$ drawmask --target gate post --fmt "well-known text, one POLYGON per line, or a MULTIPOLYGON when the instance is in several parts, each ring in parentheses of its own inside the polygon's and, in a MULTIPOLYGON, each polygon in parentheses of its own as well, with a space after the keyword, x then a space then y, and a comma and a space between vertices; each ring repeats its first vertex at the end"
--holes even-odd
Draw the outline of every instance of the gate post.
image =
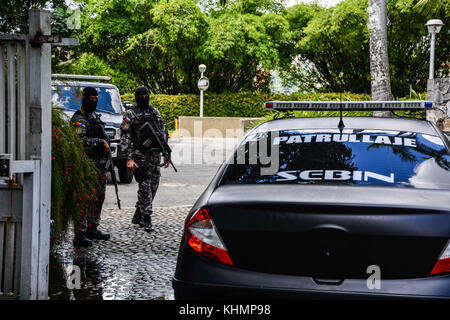
POLYGON ((48 299, 49 260, 50 248, 50 223, 51 201, 51 47, 50 43, 33 44, 33 39, 38 35, 51 35, 51 28, 50 11, 35 9, 30 9, 29 14, 29 41, 27 41, 27 82, 28 92, 26 113, 29 120, 27 124, 28 139, 27 146, 27 159, 40 160, 40 183, 38 195, 40 208, 38 222, 39 228, 38 243, 37 299, 48 299))
MULTIPOLYGON (((40 185, 40 169, 39 165, 40 161, 32 161, 33 168, 24 174, 23 185, 23 195, 32 195, 27 201, 23 201, 22 226, 22 252, 20 274, 20 298, 23 300, 35 300, 39 298, 40 292, 38 289, 39 285, 38 273, 39 257, 39 211, 40 207, 38 193, 40 185)), ((49 297, 43 297, 45 300, 49 297)))
POLYGON ((78 45, 77 39, 67 38, 51 34, 50 10, 29 9, 28 13, 29 17, 29 34, 0 34, 0 218, 0 299, 7 297, 15 298, 20 295, 20 299, 48 299, 50 240, 51 197, 51 151, 52 117, 51 94, 51 46, 67 46, 78 45))

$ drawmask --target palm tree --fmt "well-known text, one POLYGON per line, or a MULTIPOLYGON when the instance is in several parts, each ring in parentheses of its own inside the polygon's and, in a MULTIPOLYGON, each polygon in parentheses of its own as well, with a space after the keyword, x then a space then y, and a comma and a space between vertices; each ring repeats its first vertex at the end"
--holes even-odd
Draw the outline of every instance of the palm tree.
POLYGON ((436 14, 440 12, 442 10, 447 13, 450 13, 450 1, 446 0, 419 0, 414 6, 414 8, 426 13, 431 14, 436 14))
MULTIPOLYGON (((368 25, 370 34, 370 61, 371 83, 371 88, 372 100, 377 101, 387 101, 392 100, 392 96, 390 82, 388 53, 387 42, 387 0, 369 0, 369 5, 368 9, 369 13, 368 25)), ((373 115, 380 117, 388 117, 392 116, 391 111, 374 111, 373 115)))

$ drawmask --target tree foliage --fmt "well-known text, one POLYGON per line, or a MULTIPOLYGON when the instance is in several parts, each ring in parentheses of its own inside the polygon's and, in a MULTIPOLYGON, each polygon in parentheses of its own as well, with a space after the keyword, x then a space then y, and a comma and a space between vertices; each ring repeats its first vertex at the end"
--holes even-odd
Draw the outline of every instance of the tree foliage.
POLYGON ((447 16, 450 15, 450 2, 447 0, 419 0, 414 6, 414 8, 429 14, 434 14, 438 13, 438 14, 444 11, 447 16))
MULTIPOLYGON (((370 93, 369 47, 368 43, 369 37, 367 25, 367 0, 344 0, 334 7, 323 9, 318 9, 310 15, 307 7, 316 5, 301 4, 288 9, 286 16, 290 23, 293 36, 297 38, 297 53, 301 63, 296 72, 289 72, 289 76, 300 82, 304 81, 305 75, 315 83, 319 83, 326 90, 336 91, 340 89, 337 75, 343 71, 343 89, 354 92, 370 93), (305 70, 300 73, 302 65, 305 70)), ((429 19, 438 18, 442 20, 447 27, 450 23, 450 15, 448 11, 448 6, 442 5, 431 12, 417 9, 418 0, 388 0, 388 40, 389 58, 391 73, 391 85, 394 96, 402 96, 408 94, 410 84, 418 91, 425 91, 428 74, 429 48, 429 38, 425 24, 429 19)), ((436 48, 436 76, 449 76, 450 38, 445 36, 445 31, 437 37, 436 48)))
MULTIPOLYGON (((297 44, 298 54, 312 63, 309 73, 327 90, 332 91, 348 90, 353 92, 364 93, 370 92, 369 48, 367 22, 367 0, 347 0, 340 3, 335 7, 323 10, 316 10, 306 26, 301 27, 300 38, 297 44), (338 76, 342 72, 342 85, 338 76)), ((305 5, 298 7, 293 7, 291 11, 301 10, 305 5)), ((307 15, 312 11, 306 11, 307 15)))
POLYGON ((436 37, 435 62, 435 77, 450 77, 450 38, 448 34, 450 23, 450 13, 447 1, 447 8, 443 6, 431 12, 422 10, 415 9, 416 0, 397 0, 395 1, 388 1, 388 18, 390 22, 388 29, 388 41, 389 55, 391 70, 391 80, 392 91, 396 96, 406 95, 409 91, 410 84, 418 91, 425 91, 427 80, 429 75, 430 43, 430 37, 425 26, 426 22, 431 19, 441 19, 445 25, 436 37))
POLYGON ((67 6, 64 0, 0 0, 0 33, 28 33, 28 10, 31 8, 50 9, 54 9, 51 16, 52 22, 52 30, 62 31, 57 26, 61 22, 60 18, 62 13, 67 11, 67 6))
POLYGON ((137 83, 145 85, 154 93, 174 94, 183 93, 198 93, 197 80, 199 76, 198 65, 202 63, 207 65, 207 75, 210 79, 211 86, 209 90, 216 92, 247 90, 256 90, 268 85, 266 70, 277 68, 280 60, 278 50, 288 38, 289 29, 287 21, 283 17, 278 15, 284 8, 281 2, 272 0, 230 1, 224 4, 210 2, 211 11, 192 0, 143 1, 139 0, 89 0, 83 10, 82 29, 76 31, 74 35, 81 40, 76 57, 88 51, 110 65, 113 70, 126 74, 128 78, 134 78, 137 83))
MULTIPOLYGON (((132 91, 137 85, 146 85, 154 94, 197 94, 198 64, 207 65, 206 75, 210 80, 209 92, 268 91, 270 70, 278 70, 286 84, 295 84, 302 91, 348 91, 358 93, 370 93, 369 42, 367 0, 344 0, 333 7, 325 8, 316 3, 301 3, 286 9, 282 0, 74 0, 81 10, 81 30, 68 30, 66 23, 70 13, 64 0, 2 0, 0 15, 0 32, 26 32, 27 9, 32 6, 55 8, 52 14, 52 33, 79 38, 81 44, 76 48, 53 48, 53 72, 67 72, 110 75, 122 92, 132 91), (337 76, 343 74, 342 80, 337 76)), ((388 0, 388 42, 392 92, 396 97, 408 95, 410 86, 418 92, 425 92, 428 75, 429 39, 425 25, 428 19, 437 18, 446 24, 436 40, 436 77, 449 76, 450 37, 446 36, 450 25, 449 0, 388 0)))
POLYGON ((28 28, 27 24, 28 20, 28 9, 33 7, 38 8, 44 8, 51 1, 45 0, 31 0, 17 1, 0 0, 0 33, 6 33, 17 32, 28 33, 28 28))

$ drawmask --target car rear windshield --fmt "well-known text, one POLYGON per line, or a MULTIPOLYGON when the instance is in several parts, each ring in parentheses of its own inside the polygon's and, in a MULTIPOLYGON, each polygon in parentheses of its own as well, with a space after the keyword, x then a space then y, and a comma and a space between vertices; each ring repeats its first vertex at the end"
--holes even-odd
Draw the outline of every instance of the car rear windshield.
POLYGON ((450 155, 440 137, 420 133, 392 131, 347 129, 342 132, 328 130, 286 130, 252 134, 246 137, 234 154, 228 161, 228 165, 221 180, 221 184, 314 184, 337 185, 370 185, 436 189, 450 189, 450 155))
MULTIPOLYGON (((81 105, 81 98, 83 87, 77 86, 56 85, 52 87, 52 101, 54 105, 66 109, 75 111, 80 109, 81 105)), ((111 113, 121 113, 121 103, 119 94, 115 88, 96 87, 98 94, 98 100, 97 111, 101 111, 111 113)))

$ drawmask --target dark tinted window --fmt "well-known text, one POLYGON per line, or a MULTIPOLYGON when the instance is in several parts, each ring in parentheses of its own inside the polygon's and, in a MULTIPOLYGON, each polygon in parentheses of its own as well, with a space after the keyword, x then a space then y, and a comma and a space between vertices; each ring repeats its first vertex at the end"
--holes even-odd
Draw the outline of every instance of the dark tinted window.
POLYGON ((439 137, 419 133, 369 130, 344 130, 341 136, 338 130, 286 130, 267 133, 261 133, 248 136, 231 159, 220 184, 310 184, 353 185, 376 185, 436 189, 450 189, 450 155, 439 137), (270 173, 260 171, 269 167, 268 158, 273 168, 270 173), (265 148, 260 143, 264 141, 268 141, 265 148), (276 155, 280 155, 276 166, 276 155))
MULTIPOLYGON (((76 111, 80 109, 81 105, 81 96, 83 87, 75 86, 70 86, 59 85, 55 86, 52 86, 52 102, 57 106, 67 109, 76 111)), ((98 100, 97 111, 103 111, 111 113, 121 113, 121 106, 120 97, 116 89, 111 88, 97 87, 96 89, 98 93, 98 100)))

